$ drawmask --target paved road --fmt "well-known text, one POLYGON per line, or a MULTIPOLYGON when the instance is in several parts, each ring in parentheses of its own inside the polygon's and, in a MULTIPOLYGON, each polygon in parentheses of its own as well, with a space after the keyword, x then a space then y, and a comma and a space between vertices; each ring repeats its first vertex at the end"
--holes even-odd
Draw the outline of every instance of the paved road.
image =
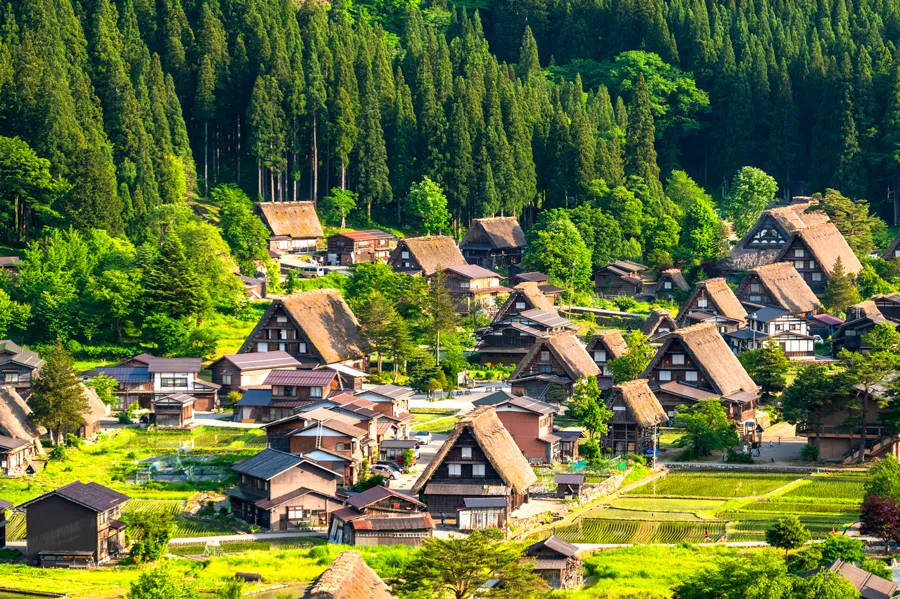
POLYGON ((413 469, 411 473, 402 475, 399 479, 392 481, 390 487, 396 490, 409 491, 422 472, 432 460, 448 436, 444 434, 433 434, 433 438, 431 443, 425 446, 420 447, 420 455, 416 465, 413 469))
POLYGON ((259 428, 263 425, 260 423, 245 423, 232 421, 228 415, 228 419, 224 419, 226 415, 209 412, 195 412, 194 419, 200 424, 204 426, 209 426, 227 428, 233 428, 248 429, 259 428))
POLYGON ((316 532, 307 532, 296 531, 292 532, 276 532, 221 535, 198 537, 174 538, 170 540, 170 545, 196 544, 214 542, 243 541, 309 537, 316 538, 326 538, 327 534, 316 532))

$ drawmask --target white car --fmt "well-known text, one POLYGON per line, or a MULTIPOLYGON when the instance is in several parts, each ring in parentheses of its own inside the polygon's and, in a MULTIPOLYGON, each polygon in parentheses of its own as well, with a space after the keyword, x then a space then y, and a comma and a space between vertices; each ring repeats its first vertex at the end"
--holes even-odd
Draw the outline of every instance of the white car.
POLYGON ((431 432, 415 432, 415 439, 419 445, 428 445, 433 440, 431 432))
POLYGON ((370 470, 370 473, 374 475, 378 475, 391 480, 395 480, 399 478, 399 473, 393 469, 385 465, 379 464, 373 465, 370 470))

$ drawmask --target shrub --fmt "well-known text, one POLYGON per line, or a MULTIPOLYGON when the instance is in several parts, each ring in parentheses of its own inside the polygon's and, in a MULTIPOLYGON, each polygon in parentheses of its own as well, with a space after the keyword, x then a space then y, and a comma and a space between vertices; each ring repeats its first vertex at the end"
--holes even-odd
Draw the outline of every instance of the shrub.
POLYGON ((726 463, 743 464, 753 464, 754 461, 751 455, 752 454, 736 451, 733 449, 728 449, 727 452, 726 463))
POLYGON ((579 445, 579 455, 589 462, 594 462, 601 459, 601 449, 597 442, 593 441, 585 441, 579 445))
POLYGON ((67 459, 67 449, 64 445, 60 445, 55 447, 51 450, 50 455, 51 459, 55 460, 64 461, 67 459))
POLYGON ((68 433, 65 438, 65 446, 70 447, 80 448, 84 444, 84 440, 76 435, 68 433))
POLYGON ((637 464, 646 467, 648 464, 646 459, 644 456, 636 454, 626 454, 621 457, 630 465, 637 464))
POLYGON ((801 459, 805 461, 809 461, 811 462, 818 461, 819 457, 819 451, 816 445, 808 444, 803 446, 801 450, 801 459))

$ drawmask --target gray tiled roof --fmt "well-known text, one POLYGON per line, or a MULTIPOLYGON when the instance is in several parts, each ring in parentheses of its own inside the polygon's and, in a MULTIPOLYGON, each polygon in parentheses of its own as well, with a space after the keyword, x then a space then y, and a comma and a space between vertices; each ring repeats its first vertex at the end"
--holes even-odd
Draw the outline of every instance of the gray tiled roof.
POLYGON ((268 480, 290 469, 299 465, 305 461, 302 457, 297 456, 284 452, 268 448, 251 457, 236 463, 231 467, 235 472, 248 475, 258 479, 268 480))
POLYGON ((149 361, 148 370, 151 373, 180 372, 200 372, 203 361, 199 358, 153 358, 149 361))

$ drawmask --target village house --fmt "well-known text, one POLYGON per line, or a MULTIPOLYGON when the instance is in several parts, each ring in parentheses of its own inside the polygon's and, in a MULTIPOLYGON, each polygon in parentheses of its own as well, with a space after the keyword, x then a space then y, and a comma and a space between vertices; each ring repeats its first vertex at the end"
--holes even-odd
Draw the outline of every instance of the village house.
POLYGON ((835 357, 844 349, 854 352, 861 352, 865 353, 871 350, 870 346, 864 339, 878 324, 885 324, 900 330, 900 320, 894 320, 885 316, 881 311, 875 301, 870 299, 850 307, 847 311, 845 323, 838 326, 832 338, 832 352, 835 357))
POLYGON ((463 499, 464 505, 457 510, 458 530, 463 531, 468 531, 490 529, 505 529, 507 521, 506 511, 506 499, 502 497, 477 497, 463 499))
MULTIPOLYGON (((373 421, 375 428, 373 434, 379 443, 385 439, 402 439, 408 437, 409 429, 413 416, 407 412, 399 412, 397 416, 393 416, 392 406, 388 406, 385 402, 377 403, 346 392, 343 392, 307 406, 298 407, 300 413, 308 412, 321 408, 325 408, 335 413, 347 415, 359 421, 357 425, 368 429, 368 421, 373 421)), ((402 403, 403 398, 396 400, 402 403)))
POLYGON ((30 389, 33 376, 41 369, 45 362, 37 353, 21 347, 10 340, 0 340, 0 386, 12 387, 21 392, 26 392, 30 389))
POLYGON ((792 263, 798 272, 817 296, 821 296, 824 292, 828 281, 832 276, 836 265, 840 262, 846 275, 854 275, 862 271, 862 265, 838 229, 831 222, 799 230, 790 242, 783 248, 775 261, 792 263))
POLYGON ((176 394, 188 394, 194 398, 194 410, 199 411, 212 411, 216 406, 220 385, 199 378, 202 365, 201 358, 159 358, 145 354, 141 354, 117 366, 107 367, 98 367, 82 373, 81 379, 87 381, 102 373, 116 380, 118 384, 114 392, 118 400, 116 409, 127 410, 134 402, 144 409, 150 409, 153 400, 176 394))
POLYGON ((747 311, 723 278, 713 278, 698 282, 690 296, 681 309, 675 320, 679 327, 685 327, 702 322, 709 323, 715 323, 718 331, 723 334, 744 327, 747 311))
POLYGON ((554 475, 554 484, 556 484, 556 497, 561 499, 580 498, 585 487, 586 475, 583 473, 572 474, 564 473, 554 475))
POLYGON ((577 556, 578 550, 576 546, 552 536, 529 546, 524 551, 526 556, 535 558, 534 571, 543 578, 551 589, 573 590, 580 588, 583 583, 583 563, 577 556))
POLYGON ((608 329, 596 332, 586 346, 587 351, 597 366, 600 372, 597 378, 599 387, 604 390, 608 389, 615 383, 609 365, 612 360, 622 357, 628 348, 621 331, 617 329, 608 329))
POLYGON ((290 530, 301 526, 317 528, 327 526, 329 515, 344 505, 344 501, 336 497, 338 481, 342 479, 342 475, 305 458, 268 448, 257 454, 234 464, 231 469, 238 475, 238 485, 224 492, 229 496, 232 516, 250 524, 271 530, 290 530))
POLYGON ((334 561, 323 573, 305 596, 309 599, 391 599, 395 598, 388 587, 379 577, 365 562, 360 553, 353 551, 344 551, 338 555, 334 561))
POLYGON ((552 464, 561 460, 560 449, 560 438, 556 436, 553 427, 554 416, 558 409, 546 403, 524 396, 511 395, 501 391, 472 402, 476 406, 492 406, 501 422, 512 437, 523 455, 531 462, 541 464, 552 464))
POLYGON ((267 282, 265 278, 252 277, 239 274, 237 276, 243 287, 246 298, 251 301, 265 299, 267 296, 267 282))
POLYGON ((713 324, 703 323, 674 331, 664 338, 662 345, 640 377, 647 380, 650 387, 665 411, 670 421, 674 419, 677 406, 695 403, 700 400, 710 398, 721 398, 729 417, 740 423, 755 420, 755 407, 760 395, 760 388, 750 377, 713 324))
POLYGON ((474 219, 460 245, 460 250, 468 263, 490 269, 505 268, 519 264, 527 245, 525 234, 516 218, 511 216, 474 219))
POLYGON ((83 422, 77 433, 78 436, 84 439, 93 439, 100 432, 102 419, 108 417, 110 413, 110 408, 100 398, 93 387, 89 387, 82 385, 83 391, 88 403, 88 411, 83 417, 83 422))
POLYGON ((166 396, 152 399, 150 411, 151 409, 150 423, 162 428, 183 429, 190 429, 194 427, 194 414, 195 398, 189 394, 177 393, 166 396))
POLYGON ((328 539, 332 543, 360 546, 389 545, 421 546, 424 540, 433 536, 434 523, 424 504, 413 496, 381 486, 375 486, 365 491, 348 497, 347 506, 332 514, 328 539))
POLYGON ((881 257, 887 261, 896 260, 900 259, 900 234, 899 232, 889 244, 883 253, 881 257))
POLYGON ((47 432, 43 427, 36 426, 31 419, 32 410, 13 387, 0 387, 0 468, 5 475, 10 476, 19 475, 25 472, 29 465, 36 457, 45 455, 40 437, 47 432))
POLYGON ((900 293, 892 293, 883 295, 875 295, 870 298, 874 303, 883 316, 890 320, 900 322, 900 293))
POLYGON ((5 275, 8 279, 16 275, 17 275, 22 263, 21 257, 13 256, 0 256, 0 275, 5 275))
POLYGON ((776 262, 779 254, 794 237, 799 230, 830 222, 825 212, 809 209, 815 204, 810 201, 802 201, 786 206, 773 207, 764 211, 754 224, 732 250, 731 254, 730 267, 735 271, 748 270, 776 262))
POLYGON ((843 324, 845 320, 830 314, 818 314, 811 317, 808 322, 809 334, 815 336, 819 336, 823 341, 828 339, 833 336, 839 326, 843 324))
POLYGON ((262 353, 256 352, 228 355, 217 360, 210 365, 212 383, 220 384, 219 395, 220 401, 233 392, 240 392, 249 388, 262 386, 267 376, 274 370, 294 370, 301 367, 301 363, 285 351, 276 351, 262 353))
POLYGON ((442 521, 457 520, 457 509, 465 507, 465 498, 503 498, 506 502, 504 518, 508 518, 527 499, 529 487, 536 482, 536 475, 492 407, 485 406, 476 408, 462 417, 432 460, 412 487, 412 492, 423 497, 433 517, 440 517, 442 521))
POLYGON ((413 466, 416 461, 415 457, 419 452, 417 448, 417 441, 414 439, 384 439, 379 441, 379 455, 381 459, 397 462, 402 467, 404 464, 404 456, 408 450, 413 453, 413 466))
POLYGON ((100 565, 119 555, 126 546, 125 523, 120 520, 123 509, 130 497, 93 482, 75 481, 18 506, 18 510, 25 509, 27 534, 26 543, 26 564, 37 567, 88 568, 100 565))
POLYGON ((495 309, 495 299, 502 294, 507 294, 512 290, 500 284, 501 276, 480 266, 472 265, 454 266, 446 268, 447 280, 446 286, 455 304, 457 313, 467 315, 482 312, 494 313, 495 309))
POLYGON ((779 307, 764 306, 748 314, 746 327, 724 334, 725 338, 736 355, 745 351, 758 349, 768 342, 774 342, 780 345, 786 356, 793 360, 806 360, 815 358, 815 338, 809 334, 808 325, 809 321, 779 307))
POLYGON ((339 371, 343 388, 359 388, 367 366, 367 357, 363 349, 365 345, 359 333, 357 319, 336 289, 322 289, 303 292, 272 302, 238 352, 242 354, 284 351, 300 362, 302 368, 310 369, 328 365, 339 371))
POLYGON ((655 443, 659 433, 659 427, 668 423, 670 418, 644 378, 615 385, 605 403, 613 414, 607 424, 608 432, 603 438, 603 448, 614 455, 635 454, 642 455, 649 449, 655 449, 655 443))
POLYGON ((314 254, 317 248, 317 241, 325 236, 318 218, 314 202, 276 202, 274 203, 257 203, 256 208, 262 219, 271 232, 269 240, 269 250, 279 255, 287 253, 314 254))
POLYGON ((339 378, 336 372, 326 368, 311 370, 274 370, 269 373, 264 381, 264 387, 249 389, 234 406, 234 420, 240 422, 273 422, 287 417, 308 406, 339 392, 339 378))
POLYGON ((556 300, 565 290, 551 283, 548 275, 538 272, 532 272, 511 274, 508 283, 509 287, 516 287, 524 283, 535 283, 539 291, 553 304, 556 300))
POLYGON ((571 398, 578 383, 586 378, 599 375, 601 371, 573 332, 562 332, 538 339, 526 355, 521 360, 509 379, 514 395, 527 395, 539 400, 550 399, 555 394, 550 390, 555 386, 565 398, 571 398))
POLYGON ((640 330, 648 339, 651 344, 657 344, 665 335, 678 328, 678 326, 668 310, 658 308, 654 308, 648 317, 642 324, 640 330))
POLYGON ((822 304, 793 265, 786 262, 777 262, 750 270, 735 291, 736 297, 742 302, 762 306, 776 307, 794 316, 805 318, 814 315, 822 308, 822 304))
POLYGON ((359 479, 359 472, 365 459, 371 462, 377 447, 377 442, 367 431, 359 427, 350 419, 345 416, 332 413, 328 419, 316 420, 306 415, 294 415, 301 418, 289 417, 266 427, 268 446, 297 455, 301 455, 343 475, 345 486, 353 486, 359 479))
POLYGON ((890 599, 895 596, 898 586, 893 581, 875 575, 856 566, 855 564, 838 559, 826 567, 820 567, 805 573, 801 577, 808 578, 823 570, 829 571, 838 575, 849 582, 858 592, 861 599, 890 599))
POLYGON ((391 384, 386 384, 355 392, 355 397, 371 402, 375 404, 374 409, 386 415, 398 418, 411 418, 409 411, 409 402, 415 393, 413 389, 403 386, 391 384))
POLYGON ((437 271, 456 266, 464 266, 468 264, 451 236, 424 236, 401 239, 389 259, 389 263, 396 272, 412 275, 419 275, 430 279, 437 271))
POLYGON ((660 271, 653 294, 653 297, 657 300, 667 300, 671 301, 676 299, 678 294, 686 294, 690 291, 690 287, 685 279, 681 270, 674 268, 660 271))
POLYGON ((616 260, 616 261, 596 271, 594 275, 595 289, 601 296, 608 297, 626 296, 633 297, 642 293, 644 281, 641 273, 647 270, 647 266, 627 260, 616 260))
POLYGON ((353 231, 334 234, 327 239, 327 264, 346 266, 363 263, 374 262, 387 262, 396 239, 392 234, 379 230, 367 230, 363 231, 353 231))

